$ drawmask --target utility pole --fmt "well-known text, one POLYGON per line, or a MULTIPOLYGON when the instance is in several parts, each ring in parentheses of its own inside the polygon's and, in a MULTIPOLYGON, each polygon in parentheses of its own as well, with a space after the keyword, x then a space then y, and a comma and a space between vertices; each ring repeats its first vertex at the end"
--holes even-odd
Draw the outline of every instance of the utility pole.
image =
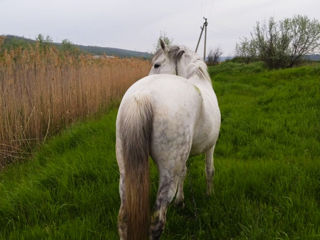
POLYGON ((198 41, 195 51, 196 52, 197 52, 199 45, 203 32, 204 31, 205 31, 204 44, 204 62, 206 59, 206 47, 207 31, 207 27, 208 25, 207 18, 203 17, 205 21, 204 20, 203 26, 200 27, 201 29, 200 35, 198 41))
POLYGON ((196 53, 198 49, 198 48, 202 35, 204 29, 201 25, 200 29, 201 27, 201 31, 198 41, 195 51, 196 53))

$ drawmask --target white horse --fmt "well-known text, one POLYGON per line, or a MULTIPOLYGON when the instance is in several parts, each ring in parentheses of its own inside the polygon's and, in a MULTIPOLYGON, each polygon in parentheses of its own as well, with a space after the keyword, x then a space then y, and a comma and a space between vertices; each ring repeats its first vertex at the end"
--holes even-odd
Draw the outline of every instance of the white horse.
POLYGON ((209 195, 212 190, 212 178, 214 174, 214 168, 213 153, 219 133, 221 119, 217 99, 212 86, 211 80, 208 74, 206 65, 193 51, 181 46, 168 47, 160 40, 161 49, 157 51, 152 61, 153 66, 148 76, 139 80, 128 89, 123 98, 118 111, 116 126, 116 148, 117 160, 120 172, 120 183, 119 187, 121 200, 121 205, 118 218, 118 227, 120 239, 131 239, 136 240, 151 239, 159 239, 164 228, 168 206, 175 196, 175 204, 182 204, 184 199, 183 184, 186 173, 186 163, 189 156, 202 153, 206 153, 206 171, 207 191, 209 195), (148 160, 149 154, 155 162, 159 171, 159 186, 153 215, 150 224, 149 207, 149 164, 148 160))

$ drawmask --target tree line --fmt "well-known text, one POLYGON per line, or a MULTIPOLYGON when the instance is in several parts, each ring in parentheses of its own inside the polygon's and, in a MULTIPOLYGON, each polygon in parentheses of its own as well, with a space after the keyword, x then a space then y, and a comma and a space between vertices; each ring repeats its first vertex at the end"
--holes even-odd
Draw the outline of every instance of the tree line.
POLYGON ((302 61, 306 55, 319 53, 320 49, 320 22, 315 19, 310 19, 306 16, 297 15, 292 18, 287 18, 277 22, 271 17, 267 23, 257 22, 255 26, 250 38, 243 38, 236 46, 236 55, 238 60, 248 63, 254 61, 262 61, 270 68, 281 68, 292 67, 302 61))

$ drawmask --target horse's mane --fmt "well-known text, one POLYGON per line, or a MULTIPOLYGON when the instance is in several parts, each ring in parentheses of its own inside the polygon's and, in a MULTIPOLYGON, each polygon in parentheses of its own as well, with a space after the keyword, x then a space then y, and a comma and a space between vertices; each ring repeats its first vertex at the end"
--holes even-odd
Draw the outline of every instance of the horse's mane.
POLYGON ((211 80, 207 70, 207 66, 205 63, 195 52, 184 46, 175 46, 177 45, 169 47, 168 54, 170 58, 171 58, 176 62, 178 62, 183 54, 186 57, 190 59, 189 64, 187 67, 187 71, 188 73, 186 77, 188 79, 195 75, 196 74, 200 79, 204 79, 210 81, 211 83, 211 80))

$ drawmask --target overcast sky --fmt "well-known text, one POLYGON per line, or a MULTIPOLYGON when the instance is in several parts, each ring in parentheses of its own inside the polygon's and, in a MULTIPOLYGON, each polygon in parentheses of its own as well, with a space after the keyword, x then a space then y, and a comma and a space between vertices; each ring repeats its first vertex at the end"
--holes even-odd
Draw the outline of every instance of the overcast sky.
POLYGON ((203 22, 202 16, 208 17, 208 32, 207 41, 209 50, 216 47, 220 47, 225 55, 233 55, 236 43, 241 37, 249 35, 257 21, 263 21, 272 16, 278 20, 298 14, 306 15, 310 18, 316 18, 320 21, 320 0, 175 0, 89 0, 49 0, 0 0, 0 34, 11 34, 34 39, 39 34, 48 35, 55 41, 60 42, 64 39, 68 39, 74 43, 88 45, 111 47, 142 51, 153 51, 160 33, 163 32, 177 44, 182 44, 194 49, 200 33, 200 27, 203 22))

